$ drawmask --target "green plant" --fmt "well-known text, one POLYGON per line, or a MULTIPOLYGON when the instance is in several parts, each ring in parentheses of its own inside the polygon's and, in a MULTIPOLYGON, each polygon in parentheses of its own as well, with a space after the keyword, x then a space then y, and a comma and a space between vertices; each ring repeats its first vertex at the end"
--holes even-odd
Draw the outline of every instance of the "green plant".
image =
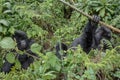
MULTIPOLYGON (((75 11, 73 11, 71 16, 70 19, 65 19, 64 16, 64 5, 60 2, 57 0, 15 0, 0 0, 0 54, 0 68, 2 65, 4 56, 7 55, 6 59, 10 61, 11 62, 15 62, 15 66, 13 68, 12 66, 12 71, 8 74, 0 73, 0 79, 3 80, 28 80, 26 79, 33 80, 63 80, 61 79, 68 80, 115 80, 120 79, 120 64, 120 59, 120 41, 119 34, 116 34, 112 33, 112 40, 109 42, 104 43, 110 47, 111 48, 104 52, 96 50, 91 50, 90 54, 86 54, 79 46, 77 50, 73 51, 70 48, 67 52, 66 51, 67 55, 64 59, 60 60, 55 56, 55 51, 54 47, 57 42, 60 41, 64 42, 68 45, 70 45, 74 39, 80 36, 86 23, 87 19, 86 17, 80 14, 75 11), (20 65, 18 60, 15 59, 15 54, 11 56, 11 49, 15 49, 19 53, 23 55, 24 51, 17 50, 16 43, 12 40, 11 35, 15 33, 13 32, 16 30, 22 30, 26 32, 29 38, 34 38, 36 42, 36 43, 31 46, 31 50, 40 56, 41 57, 34 60, 36 61, 32 64, 30 66, 27 70, 22 70, 20 69, 21 65, 20 65)), ((102 20, 111 25, 115 26, 116 28, 120 28, 119 26, 120 12, 120 5, 119 7, 120 1, 118 0, 72 0, 75 2, 75 6, 88 14, 98 13, 102 20)), ((71 0, 65 0, 69 2, 71 0)))

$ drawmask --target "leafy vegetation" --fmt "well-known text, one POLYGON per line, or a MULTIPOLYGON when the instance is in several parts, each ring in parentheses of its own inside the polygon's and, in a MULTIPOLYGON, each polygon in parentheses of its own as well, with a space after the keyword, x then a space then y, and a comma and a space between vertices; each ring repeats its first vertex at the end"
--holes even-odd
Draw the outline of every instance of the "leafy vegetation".
MULTIPOLYGON (((3 80, 10 80, 8 79, 15 80, 68 80, 119 80, 120 78, 120 44, 120 34, 114 33, 113 31, 112 35, 112 39, 111 42, 112 46, 110 50, 106 50, 106 52, 104 52, 96 50, 91 50, 91 51, 88 55, 84 52, 82 50, 80 47, 75 51, 68 50, 67 53, 67 57, 61 60, 58 59, 55 55, 55 50, 54 46, 55 46, 57 42, 63 42, 67 44, 68 45, 70 45, 74 39, 78 37, 81 34, 85 24, 86 24, 87 18, 84 16, 80 14, 75 11, 72 12, 71 15, 70 19, 68 19, 64 18, 64 7, 69 8, 57 0, 0 0, 0 54, 0 68, 2 65, 4 56, 7 54, 6 59, 12 63, 15 62, 15 66, 13 67, 11 72, 7 74, 5 74, 1 72, 0 75, 0 79, 3 80), (14 32, 16 30, 22 30, 26 32, 29 38, 34 38, 36 42, 36 43, 31 46, 31 50, 36 53, 41 57, 35 61, 27 70, 21 70, 20 67, 21 66, 18 60, 15 60, 15 56, 11 54, 11 49, 14 49, 18 51, 18 53, 23 54, 23 52, 18 50, 15 43, 11 38, 11 36, 14 32), (41 50, 40 52, 38 51, 41 50)), ((118 0, 72 0, 75 2, 75 6, 88 14, 98 13, 102 20, 103 21, 120 29, 120 1, 118 0)), ((70 0, 65 1, 70 2, 70 0)))

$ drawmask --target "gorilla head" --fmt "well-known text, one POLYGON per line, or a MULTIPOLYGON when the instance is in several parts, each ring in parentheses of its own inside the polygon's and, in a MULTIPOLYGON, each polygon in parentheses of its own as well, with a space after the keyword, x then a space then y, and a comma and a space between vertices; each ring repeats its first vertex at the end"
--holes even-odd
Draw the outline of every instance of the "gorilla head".
POLYGON ((101 27, 97 28, 97 30, 95 32, 95 34, 93 39, 93 43, 91 48, 95 48, 93 49, 98 48, 99 48, 100 41, 104 39, 109 40, 111 39, 111 30, 106 27, 101 27))
POLYGON ((95 32, 95 36, 96 38, 99 34, 99 37, 104 38, 110 40, 111 38, 111 30, 106 27, 101 27, 97 28, 97 30, 95 32))
POLYGON ((15 40, 17 44, 18 49, 21 50, 26 50, 28 47, 28 38, 25 32, 19 30, 15 31, 14 35, 13 36, 13 37, 15 40))

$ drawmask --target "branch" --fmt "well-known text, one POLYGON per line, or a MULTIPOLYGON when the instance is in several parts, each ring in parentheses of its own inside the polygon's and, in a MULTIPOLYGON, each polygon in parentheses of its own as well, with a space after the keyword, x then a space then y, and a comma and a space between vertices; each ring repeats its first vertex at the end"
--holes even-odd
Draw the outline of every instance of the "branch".
MULTIPOLYGON (((62 0, 59 1, 61 2, 68 6, 72 8, 83 15, 92 20, 93 20, 93 17, 87 14, 81 10, 80 10, 74 6, 70 4, 69 3, 62 0)), ((101 21, 99 21, 99 25, 100 24, 112 30, 114 31, 112 32, 115 32, 120 33, 120 29, 118 29, 112 26, 105 23, 101 21)))

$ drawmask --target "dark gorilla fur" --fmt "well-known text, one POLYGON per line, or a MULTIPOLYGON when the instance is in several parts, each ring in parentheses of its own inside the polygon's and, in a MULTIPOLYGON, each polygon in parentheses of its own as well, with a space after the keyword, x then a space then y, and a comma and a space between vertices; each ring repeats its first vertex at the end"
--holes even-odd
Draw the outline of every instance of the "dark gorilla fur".
MULTIPOLYGON (((104 38, 108 40, 112 39, 111 38, 111 33, 110 29, 109 29, 105 27, 98 27, 97 29, 98 23, 100 19, 99 17, 94 15, 93 17, 93 21, 91 20, 88 21, 87 25, 86 25, 82 34, 79 38, 76 38, 73 42, 71 46, 72 49, 76 49, 76 48, 79 44, 82 48, 84 52, 85 51, 87 53, 89 53, 92 48, 94 49, 98 49, 100 44, 100 41, 104 38)), ((60 45, 58 44, 57 43, 56 50, 56 55, 61 54, 59 53, 60 47, 59 49, 60 45)), ((67 47, 64 43, 64 46, 62 42, 61 44, 62 45, 61 48, 62 46, 61 50, 65 50, 65 51, 67 50, 63 48, 65 47, 67 48, 67 47)))
MULTIPOLYGON (((57 43, 56 48, 56 55, 60 60, 61 58, 60 50, 61 51, 62 50, 67 51, 68 47, 63 43, 57 43)), ((65 54, 64 52, 63 56, 67 55, 65 54)))
MULTIPOLYGON (((37 57, 37 55, 30 50, 30 46, 34 43, 34 40, 30 39, 29 40, 25 32, 18 30, 16 31, 15 32, 12 38, 16 41, 18 49, 22 51, 25 51, 29 54, 37 57)), ((14 50, 12 50, 12 52, 17 53, 16 57, 19 61, 21 65, 21 68, 26 69, 30 66, 30 64, 34 62, 34 58, 33 57, 26 54, 19 54, 14 50)), ((16 65, 14 64, 16 63, 9 63, 5 58, 5 61, 1 69, 1 71, 7 73, 11 71, 12 66, 16 65)))
MULTIPOLYGON (((100 27, 96 29, 95 34, 93 38, 93 42, 91 48, 95 49, 98 48, 96 49, 101 49, 100 46, 100 41, 103 39, 109 40, 110 42, 111 36, 111 30, 105 27, 100 27)), ((106 48, 104 44, 104 49, 103 50, 107 49, 107 46, 106 48)))

